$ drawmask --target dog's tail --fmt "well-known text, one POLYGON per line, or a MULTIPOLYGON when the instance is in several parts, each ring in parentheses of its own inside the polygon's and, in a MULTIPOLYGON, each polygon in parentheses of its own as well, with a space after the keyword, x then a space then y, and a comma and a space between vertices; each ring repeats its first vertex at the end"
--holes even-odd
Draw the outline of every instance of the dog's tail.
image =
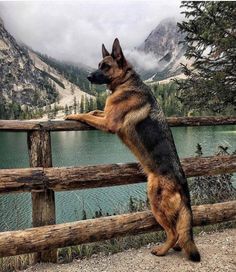
POLYGON ((184 251, 188 258, 189 259, 194 262, 200 262, 201 259, 200 254, 195 244, 193 239, 192 226, 192 214, 191 209, 184 205, 183 207, 182 205, 178 218, 176 228, 178 235, 178 243, 180 246, 184 251))
POLYGON ((184 251, 188 258, 190 260, 194 262, 200 262, 201 260, 200 254, 193 240, 188 240, 190 241, 187 241, 183 247, 184 251))

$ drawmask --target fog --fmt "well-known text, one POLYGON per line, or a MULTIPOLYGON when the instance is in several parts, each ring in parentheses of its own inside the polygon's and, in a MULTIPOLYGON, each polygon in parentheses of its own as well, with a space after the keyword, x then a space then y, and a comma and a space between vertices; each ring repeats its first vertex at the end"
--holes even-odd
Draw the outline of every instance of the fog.
POLYGON ((85 1, 77 1, 69 2, 57 1, 25 2, 21 1, 13 2, 0 2, 0 15, 4 22, 6 28, 15 38, 33 49, 58 59, 82 63, 92 67, 96 66, 101 57, 101 44, 104 43, 110 51, 114 37, 118 37, 124 50, 131 61, 135 58, 137 63, 141 63, 149 67, 154 68, 156 64, 151 55, 146 55, 136 51, 134 48, 140 45, 161 20, 167 17, 180 17, 180 1, 169 0, 151 1, 126 0, 112 1, 100 1, 89 0, 85 1))

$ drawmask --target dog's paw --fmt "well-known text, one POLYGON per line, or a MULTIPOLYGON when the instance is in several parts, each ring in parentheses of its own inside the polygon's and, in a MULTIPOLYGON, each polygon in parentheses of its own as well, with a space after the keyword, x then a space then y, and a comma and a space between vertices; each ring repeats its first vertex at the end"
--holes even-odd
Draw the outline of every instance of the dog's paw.
POLYGON ((64 117, 64 120, 73 120, 73 115, 68 115, 64 117))
POLYGON ((83 115, 81 114, 71 114, 64 117, 65 120, 77 120, 82 121, 82 119, 83 115))
POLYGON ((166 255, 166 251, 162 246, 159 246, 155 247, 151 250, 151 254, 155 255, 156 256, 165 256, 166 255))

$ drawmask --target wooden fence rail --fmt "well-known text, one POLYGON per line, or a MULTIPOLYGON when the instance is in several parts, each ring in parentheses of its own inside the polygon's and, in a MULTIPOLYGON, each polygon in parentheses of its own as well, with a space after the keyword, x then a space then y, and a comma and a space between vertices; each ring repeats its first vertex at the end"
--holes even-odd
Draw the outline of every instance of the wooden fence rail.
MULTIPOLYGON (((87 243, 109 239, 120 236, 129 235, 159 230, 161 229, 149 210, 143 212, 139 212, 100 218, 81 221, 34 228, 18 231, 13 231, 0 233, 0 256, 8 256, 21 254, 41 251, 74 245, 78 245, 83 243, 87 243)), ((203 205, 197 206, 193 206, 193 225, 198 226, 228 221, 236 219, 236 201, 231 201, 222 203, 203 205)))
MULTIPOLYGON (((34 261, 57 262, 57 248, 72 245, 106 239, 127 234, 132 234, 159 229, 150 212, 141 212, 133 214, 114 216, 65 224, 55 225, 55 191, 102 187, 143 182, 145 178, 137 163, 101 165, 94 166, 68 167, 57 168, 52 166, 50 131, 90 130, 94 128, 80 122, 59 120, 47 121, 36 121, 0 120, 0 131, 26 131, 27 135, 29 159, 31 168, 19 169, 0 169, 0 193, 31 192, 32 200, 32 220, 34 228, 25 230, 5 232, 0 233, 0 257, 32 252, 36 252, 34 261)), ((192 158, 183 159, 181 163, 187 176, 212 175, 236 172, 236 156, 222 156, 220 157, 192 158)), ((236 201, 193 207, 194 219, 194 225, 200 225, 232 220, 236 219, 236 201)), ((236 117, 172 117, 166 119, 171 127, 188 126, 229 125, 236 124, 236 117)))
MULTIPOLYGON (((83 123, 75 121, 54 120, 48 121, 30 121, 8 120, 0 120, 0 131, 32 131, 37 130, 56 131, 60 131, 83 130, 90 130, 94 128, 83 123)), ((208 116, 206 117, 170 117, 166 118, 169 125, 173 127, 184 126, 202 126, 223 125, 231 125, 236 124, 236 117, 232 116, 224 117, 208 116)))
MULTIPOLYGON (((97 188, 102 187, 130 184, 144 182, 146 179, 138 163, 127 163, 125 164, 114 164, 89 166, 71 167, 56 167, 46 168, 40 167, 34 168, 12 169, 0 169, 0 194, 21 192, 44 191, 48 189, 56 191, 97 188)), ((181 162, 185 173, 187 177, 201 176, 206 175, 218 175, 226 172, 231 173, 236 172, 236 155, 232 156, 220 156, 188 158, 182 159, 181 162)))

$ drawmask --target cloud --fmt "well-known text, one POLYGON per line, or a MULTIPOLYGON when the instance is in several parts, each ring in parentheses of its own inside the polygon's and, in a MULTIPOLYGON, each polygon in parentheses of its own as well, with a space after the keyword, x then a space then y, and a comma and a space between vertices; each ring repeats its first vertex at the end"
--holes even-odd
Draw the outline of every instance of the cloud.
POLYGON ((131 59, 137 57, 140 64, 152 66, 155 65, 150 56, 145 56, 132 49, 141 44, 151 31, 163 18, 172 16, 179 17, 180 10, 179 9, 180 1, 169 0, 151 1, 126 0, 114 1, 113 0, 107 1, 103 0, 99 1, 91 0, 85 1, 64 2, 60 1, 10 2, 0 2, 0 15, 3 19, 7 29, 17 40, 21 41, 36 50, 49 55, 58 59, 84 63, 90 66, 95 67, 101 58, 101 44, 105 43, 107 48, 111 48, 112 43, 115 37, 119 38, 123 47, 129 54, 131 59))
POLYGON ((129 62, 139 71, 144 70, 151 70, 159 68, 159 65, 157 60, 154 54, 152 53, 145 53, 136 49, 134 49, 128 50, 130 49, 126 50, 125 49, 124 53, 129 62))

